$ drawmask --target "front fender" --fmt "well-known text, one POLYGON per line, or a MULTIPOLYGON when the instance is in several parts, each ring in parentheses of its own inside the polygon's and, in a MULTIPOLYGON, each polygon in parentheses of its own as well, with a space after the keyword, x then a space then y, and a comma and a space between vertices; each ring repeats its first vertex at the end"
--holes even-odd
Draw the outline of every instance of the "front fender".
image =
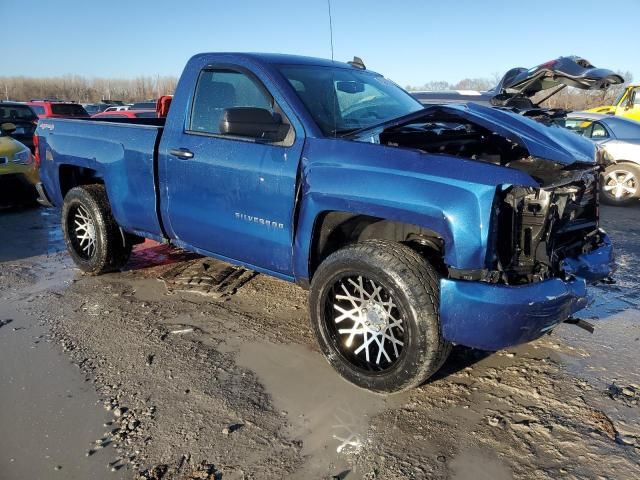
POLYGON ((426 154, 410 150, 344 140, 309 139, 302 160, 302 191, 297 232, 294 244, 294 274, 296 278, 309 278, 309 256, 316 220, 325 212, 336 211, 367 215, 419 226, 436 232, 445 241, 445 261, 449 266, 460 269, 482 269, 485 264, 492 209, 497 186, 503 184, 538 186, 529 176, 520 171, 451 156, 426 154))

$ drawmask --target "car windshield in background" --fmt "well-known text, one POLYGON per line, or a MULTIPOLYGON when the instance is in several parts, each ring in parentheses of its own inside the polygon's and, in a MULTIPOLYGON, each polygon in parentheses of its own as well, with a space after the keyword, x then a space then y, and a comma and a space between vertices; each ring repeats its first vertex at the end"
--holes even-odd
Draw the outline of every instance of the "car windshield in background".
POLYGON ((32 109, 25 105, 6 105, 0 104, 0 121, 4 122, 7 121, 25 121, 32 122, 38 119, 37 118, 32 109))
POLYGON ((419 110, 424 107, 396 84, 380 75, 362 70, 301 65, 283 65, 278 68, 292 86, 324 134, 328 136, 346 134, 362 128, 366 128, 419 110))
POLYGON ((59 104, 52 104, 51 107, 52 113, 57 115, 76 116, 88 116, 88 114, 84 108, 80 104, 66 103, 61 103, 59 104))

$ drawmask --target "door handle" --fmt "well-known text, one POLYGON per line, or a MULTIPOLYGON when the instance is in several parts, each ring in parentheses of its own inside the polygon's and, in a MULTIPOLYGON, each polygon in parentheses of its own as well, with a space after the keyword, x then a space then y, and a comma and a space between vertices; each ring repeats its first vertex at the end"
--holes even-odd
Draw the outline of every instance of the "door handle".
POLYGON ((179 148, 177 149, 171 149, 170 148, 169 153, 174 156, 183 159, 191 159, 194 157, 194 153, 189 150, 185 148, 179 148))

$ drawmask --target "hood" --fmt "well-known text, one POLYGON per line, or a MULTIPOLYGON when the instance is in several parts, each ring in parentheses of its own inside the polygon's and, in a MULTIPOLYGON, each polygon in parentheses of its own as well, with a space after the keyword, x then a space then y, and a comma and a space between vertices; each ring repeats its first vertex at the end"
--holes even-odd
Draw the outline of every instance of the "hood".
POLYGON ((355 132, 348 136, 357 140, 368 141, 372 134, 402 126, 420 122, 424 118, 427 122, 434 114, 458 117, 481 126, 494 133, 504 137, 513 143, 526 148, 530 156, 551 161, 563 165, 570 165, 577 162, 593 165, 596 161, 596 148, 593 142, 555 125, 548 126, 506 110, 469 103, 460 105, 435 105, 409 115, 389 121, 379 125, 355 132))
POLYGON ((597 89, 605 89, 612 85, 620 84, 625 81, 621 76, 610 70, 596 67, 586 60, 576 56, 567 56, 558 58, 529 69, 521 67, 513 68, 506 73, 496 87, 489 92, 493 94, 493 105, 501 105, 507 100, 517 96, 529 98, 539 92, 555 87, 569 86, 586 90, 597 89))

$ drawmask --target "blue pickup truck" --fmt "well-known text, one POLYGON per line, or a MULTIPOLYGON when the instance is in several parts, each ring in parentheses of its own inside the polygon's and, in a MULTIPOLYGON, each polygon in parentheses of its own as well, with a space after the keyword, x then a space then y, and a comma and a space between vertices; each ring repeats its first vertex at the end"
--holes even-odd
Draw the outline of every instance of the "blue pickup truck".
POLYGON ((62 208, 61 226, 70 255, 81 270, 93 274, 116 270, 126 263, 133 245, 149 238, 256 270, 310 289, 310 320, 324 356, 343 377, 358 386, 384 393, 408 389, 426 380, 441 367, 454 343, 491 351, 537 339, 587 304, 587 284, 610 277, 613 255, 608 236, 599 228, 597 174, 608 160, 592 143, 563 129, 544 126, 517 114, 476 105, 423 106, 400 87, 356 61, 345 63, 303 57, 269 54, 209 53, 191 57, 180 79, 167 119, 45 119, 38 124, 36 144, 42 182, 38 187, 42 201, 62 208))

